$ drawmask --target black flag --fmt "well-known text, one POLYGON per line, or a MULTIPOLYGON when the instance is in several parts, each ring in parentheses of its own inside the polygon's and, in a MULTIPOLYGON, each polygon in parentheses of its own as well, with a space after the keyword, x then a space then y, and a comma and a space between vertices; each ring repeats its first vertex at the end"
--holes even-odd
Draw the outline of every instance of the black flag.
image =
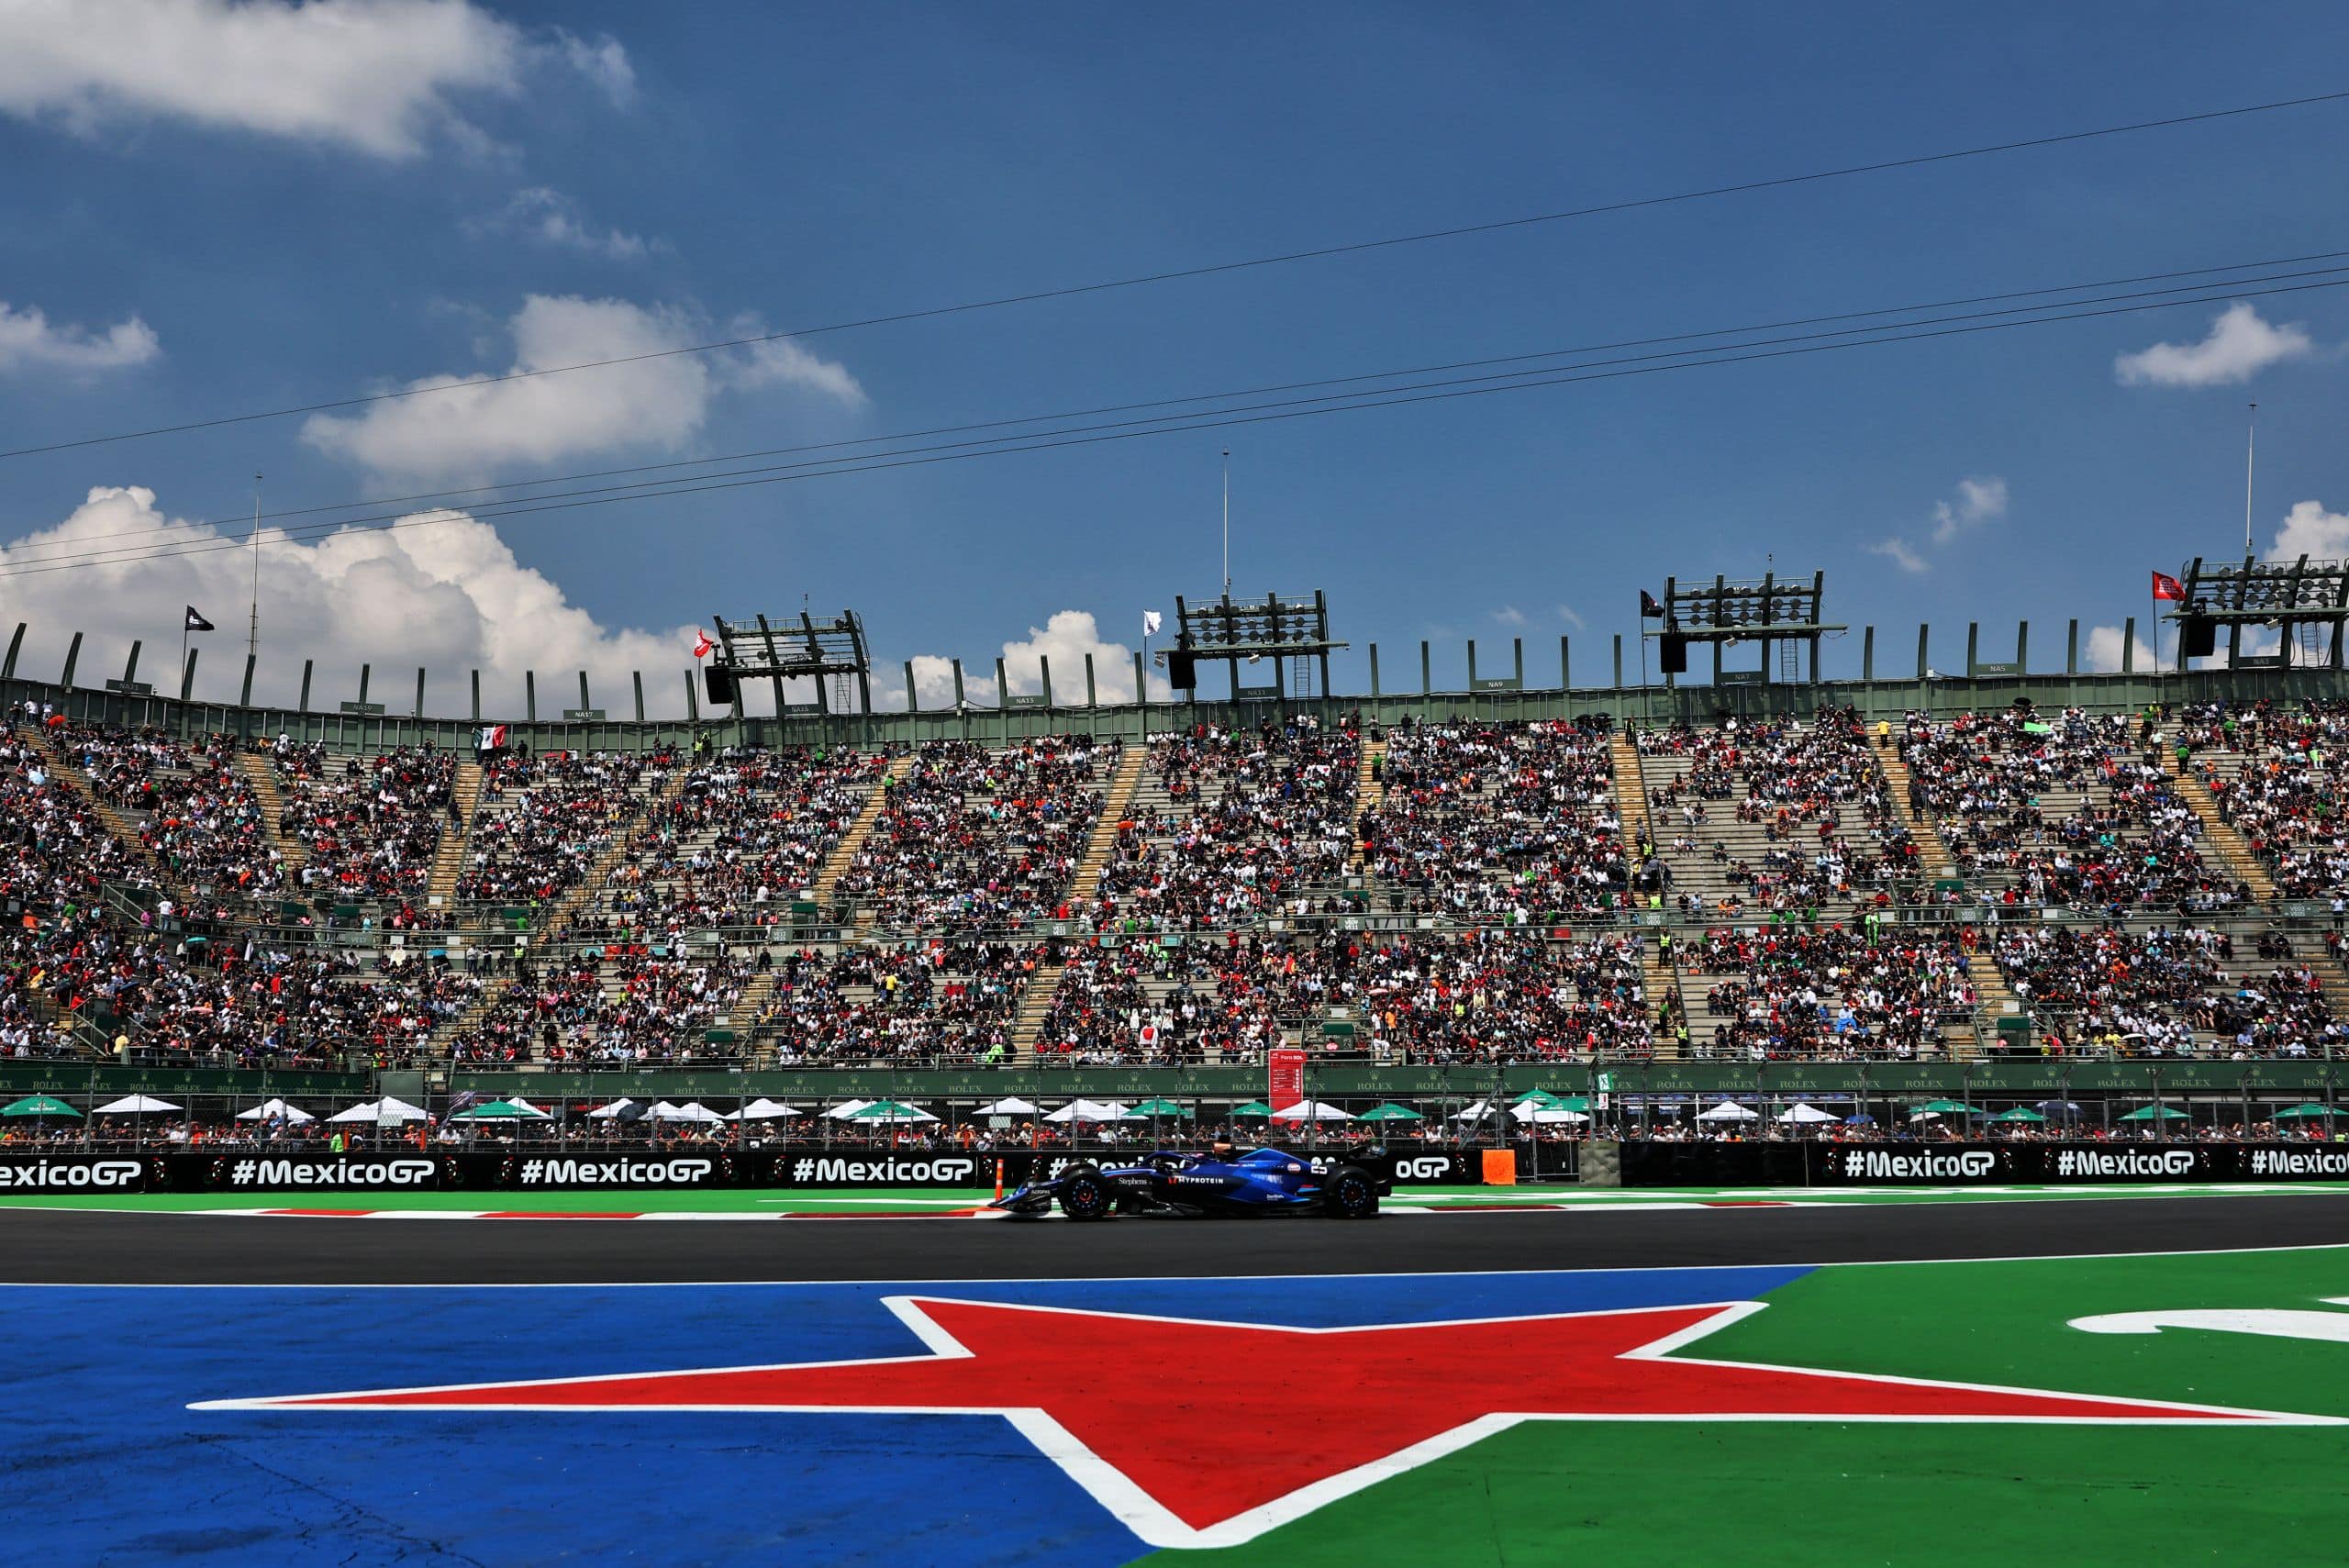
POLYGON ((1641 614, 1642 618, 1663 618, 1665 614, 1664 607, 1646 589, 1642 589, 1640 594, 1641 603, 1641 614))
POLYGON ((184 628, 187 631, 194 632, 199 631, 207 632, 217 629, 213 624, 200 614, 193 606, 185 607, 184 628))

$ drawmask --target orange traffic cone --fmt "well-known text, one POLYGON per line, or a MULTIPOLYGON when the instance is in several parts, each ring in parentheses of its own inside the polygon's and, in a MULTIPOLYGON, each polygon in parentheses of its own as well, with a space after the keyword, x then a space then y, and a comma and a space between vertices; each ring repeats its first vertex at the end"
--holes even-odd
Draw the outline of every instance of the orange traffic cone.
POLYGON ((1004 1162, 999 1158, 995 1162, 995 1182, 994 1197, 999 1202, 1004 1196, 1004 1162))

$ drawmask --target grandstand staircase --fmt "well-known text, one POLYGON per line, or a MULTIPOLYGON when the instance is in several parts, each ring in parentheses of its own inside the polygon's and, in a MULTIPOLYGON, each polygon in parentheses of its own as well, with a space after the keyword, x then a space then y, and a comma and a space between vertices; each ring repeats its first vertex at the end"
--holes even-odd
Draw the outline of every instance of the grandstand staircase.
POLYGON ((240 751, 234 756, 235 766, 251 789, 262 814, 262 828, 267 840, 290 869, 307 864, 307 851, 298 839, 288 835, 283 827, 284 797, 278 787, 269 758, 257 753, 240 751))
MULTIPOLYGON (((1643 995, 1653 1032, 1652 1054, 1658 1061, 1678 1061, 1681 1054, 1675 1029, 1664 1014, 1665 1000, 1678 1001, 1683 1023, 1687 1018, 1676 963, 1664 955, 1659 934, 1641 933, 1643 995)), ((1626 728, 1618 728, 1609 739, 1614 794, 1626 843, 1633 846, 1643 835, 1653 849, 1655 837, 1642 760, 1635 741, 1626 728)))
MULTIPOLYGON (((1132 806, 1147 763, 1146 747, 1125 746, 1073 884, 1087 899, 1097 895, 1101 879, 1114 851, 1118 830, 1132 806)), ((1014 1017, 1009 1058, 1012 1062, 1032 1062, 1037 1038, 1053 1000, 1066 965, 1063 962, 1041 965, 1029 979, 1014 1017)))
POLYGON ((1387 748, 1385 740, 1364 740, 1360 749, 1355 802, 1356 834, 1349 867, 1351 872, 1360 875, 1366 868, 1368 843, 1359 833, 1359 825, 1363 817, 1381 808, 1385 793, 1384 762, 1387 748))
POLYGON ((438 843, 428 884, 428 903, 445 906, 453 900, 454 891, 464 869, 473 821, 485 774, 477 762, 460 760, 456 766, 451 788, 457 828, 444 829, 438 843))
POLYGON ((1933 880, 1957 877, 1957 867, 1949 849, 1932 822, 1918 817, 1910 808, 1911 774, 1897 751, 1878 751, 1875 757, 1887 782, 1897 817, 1909 831, 1917 846, 1922 869, 1933 880))
POLYGON ((2264 902, 2277 898, 2278 891, 2272 876, 2240 832, 2221 818, 2216 798, 2190 765, 2181 766, 2173 751, 2165 747, 2163 752, 2164 767, 2179 782, 2178 795, 2193 810, 2201 824, 2203 842, 2236 880, 2249 885, 2257 898, 2264 902))
POLYGON ((829 901, 885 810, 893 787, 909 774, 915 759, 910 753, 892 760, 884 776, 875 785, 857 815, 827 858, 811 889, 812 896, 819 906, 829 901))

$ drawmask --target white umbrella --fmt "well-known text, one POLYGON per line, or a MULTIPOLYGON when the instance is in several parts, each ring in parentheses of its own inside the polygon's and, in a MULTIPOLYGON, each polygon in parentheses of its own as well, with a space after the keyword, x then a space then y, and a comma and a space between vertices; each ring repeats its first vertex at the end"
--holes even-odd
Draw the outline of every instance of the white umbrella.
POLYGON ((1080 1098, 1044 1117, 1047 1122, 1063 1124, 1074 1122, 1108 1122, 1125 1118, 1128 1107, 1116 1102, 1096 1102, 1080 1098))
POLYGON ((255 1121, 280 1118, 293 1123, 310 1122, 316 1119, 313 1115, 290 1105, 283 1099, 273 1097, 248 1109, 236 1113, 236 1119, 255 1121))
POLYGON ((1040 1111, 1040 1106, 1022 1098, 1010 1096, 979 1106, 974 1115, 1031 1116, 1040 1111))
POLYGON ((1491 1114, 1492 1107, 1490 1102, 1480 1100, 1453 1114, 1449 1119, 1455 1121, 1471 1121, 1483 1119, 1491 1114))
POLYGON ((1699 1112, 1696 1119, 1701 1122, 1720 1122, 1752 1120, 1758 1119, 1758 1112, 1732 1102, 1725 1101, 1699 1112))
POLYGON ((1348 1121, 1353 1119, 1349 1114, 1334 1106, 1322 1102, 1308 1100, 1300 1102, 1273 1113, 1272 1119, 1285 1121, 1348 1121))
POLYGON ((590 1109, 585 1115, 592 1119, 620 1119, 628 1110, 635 1107, 637 1104, 632 1098, 624 1096, 607 1105, 590 1109))
POLYGON ((136 1115, 150 1113, 182 1111, 183 1106, 141 1094, 135 1094, 96 1107, 92 1114, 98 1115, 136 1115))
POLYGON ((734 1121, 797 1118, 803 1114, 795 1107, 762 1096, 745 1105, 724 1118, 734 1121))
POLYGON ((673 1119, 694 1123, 720 1123, 726 1118, 696 1100, 675 1108, 673 1119))
POLYGON ((1520 1119, 1531 1123, 1548 1124, 1585 1124, 1591 1118, 1586 1114, 1561 1107, 1520 1107, 1514 1114, 1520 1119))
POLYGON ((376 1123, 385 1119, 403 1121, 420 1121, 429 1119, 427 1113, 418 1107, 388 1096, 381 1100, 354 1106, 328 1118, 330 1123, 376 1123))
POLYGON ((1841 1119, 1834 1115, 1805 1103, 1797 1103, 1781 1113, 1775 1118, 1782 1122, 1809 1123, 1832 1122, 1841 1119))
POLYGON ((858 1112, 874 1102, 868 1099, 853 1099, 829 1108, 822 1114, 829 1119, 849 1119, 858 1112))

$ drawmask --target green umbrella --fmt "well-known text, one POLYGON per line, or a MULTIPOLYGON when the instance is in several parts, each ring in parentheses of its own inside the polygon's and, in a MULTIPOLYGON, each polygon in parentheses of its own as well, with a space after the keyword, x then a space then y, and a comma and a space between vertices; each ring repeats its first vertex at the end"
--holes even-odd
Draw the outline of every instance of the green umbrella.
POLYGON ((1936 1115, 1958 1114, 1970 1115, 1981 1115, 1987 1114, 1965 1103, 1943 1099, 1938 1099, 1912 1107, 1912 1113, 1931 1113, 1936 1115))
POLYGON ((58 1116, 78 1118, 81 1114, 61 1101, 47 1095, 36 1095, 20 1099, 0 1108, 0 1117, 25 1118, 39 1118, 58 1116))
POLYGON ((1189 1118, 1193 1113, 1179 1103, 1163 1098, 1153 1098, 1136 1106, 1126 1113, 1127 1118, 1189 1118))
POLYGON ((1532 1103, 1545 1109, 1562 1108, 1564 1103, 1546 1090, 1535 1088, 1518 1097, 1511 1102, 1514 1106, 1532 1103))
POLYGON ((2306 1103, 2275 1112, 2272 1120, 2318 1118, 2335 1114, 2321 1104, 2306 1103))
POLYGON ((934 1121, 936 1118, 909 1105, 891 1100, 881 1100, 856 1110, 848 1119, 862 1121, 889 1122, 934 1121))
POLYGON ((1272 1113, 1272 1107, 1263 1101, 1252 1101, 1235 1107, 1230 1114, 1234 1118, 1268 1118, 1272 1113))
POLYGON ((531 1106, 506 1100, 496 1100, 476 1106, 452 1115, 449 1120, 507 1119, 547 1119, 547 1113, 531 1106))
POLYGON ((2188 1119, 2188 1112, 2165 1106, 2151 1106, 2128 1113, 2117 1118, 2123 1121, 2141 1121, 2161 1119, 2188 1119))
POLYGON ((1357 1119, 1366 1121, 1419 1121, 1424 1119, 1422 1114, 1408 1107, 1390 1102, 1376 1106, 1362 1114, 1357 1119))
POLYGON ((2027 1123, 2040 1123, 2045 1121, 2045 1117, 2037 1112, 2025 1107, 2018 1107, 2000 1114, 1992 1119, 2000 1122, 2027 1123))

